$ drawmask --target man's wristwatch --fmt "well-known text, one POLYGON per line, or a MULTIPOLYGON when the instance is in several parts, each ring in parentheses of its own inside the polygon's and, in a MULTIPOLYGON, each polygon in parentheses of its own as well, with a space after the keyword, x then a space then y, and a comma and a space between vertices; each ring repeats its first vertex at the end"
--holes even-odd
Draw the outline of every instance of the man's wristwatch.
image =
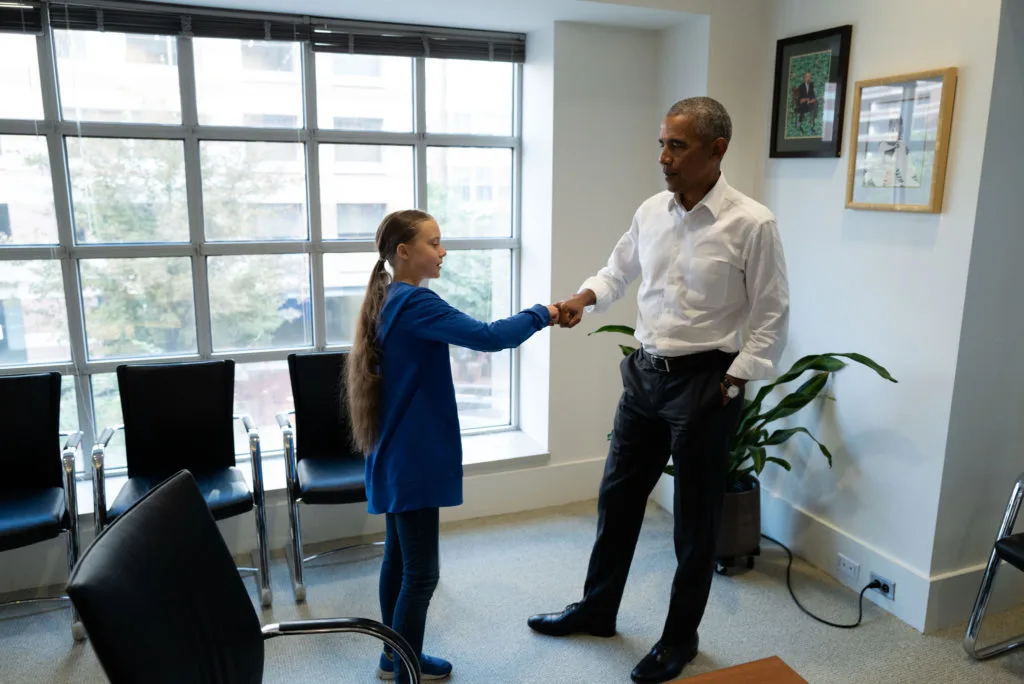
POLYGON ((738 397, 741 391, 740 387, 731 382, 727 376, 722 381, 722 385, 725 390, 726 395, 730 400, 738 397))

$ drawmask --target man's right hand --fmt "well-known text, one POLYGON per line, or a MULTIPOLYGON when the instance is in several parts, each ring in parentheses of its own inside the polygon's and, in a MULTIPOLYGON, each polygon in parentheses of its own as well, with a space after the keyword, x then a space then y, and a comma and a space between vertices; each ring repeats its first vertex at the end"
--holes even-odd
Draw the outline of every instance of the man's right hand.
POLYGON ((582 319, 585 307, 594 305, 596 302, 596 294, 591 290, 587 289, 579 293, 573 297, 558 303, 559 313, 560 311, 559 322, 560 327, 567 328, 575 327, 582 319))

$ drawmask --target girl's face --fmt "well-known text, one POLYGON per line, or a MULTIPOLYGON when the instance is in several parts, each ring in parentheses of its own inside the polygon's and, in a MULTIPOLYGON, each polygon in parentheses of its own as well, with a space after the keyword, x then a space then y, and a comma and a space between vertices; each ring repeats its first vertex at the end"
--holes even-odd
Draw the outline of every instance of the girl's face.
POLYGON ((439 226, 434 220, 425 220, 416 226, 417 232, 416 237, 408 243, 404 243, 398 246, 397 255, 405 273, 411 278, 417 281, 433 278, 439 278, 443 259, 446 255, 446 251, 441 244, 441 238, 439 226))

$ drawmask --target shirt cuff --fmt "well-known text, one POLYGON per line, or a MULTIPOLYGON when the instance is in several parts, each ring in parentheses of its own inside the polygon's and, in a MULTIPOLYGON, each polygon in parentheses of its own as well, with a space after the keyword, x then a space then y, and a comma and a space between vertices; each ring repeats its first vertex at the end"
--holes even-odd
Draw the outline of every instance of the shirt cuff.
POLYGON ((750 353, 741 351, 728 369, 727 374, 736 378, 751 381, 763 380, 772 376, 775 372, 775 364, 770 360, 758 357, 750 353))
POLYGON ((601 313, 608 309, 614 300, 613 293, 610 287, 602 280, 595 277, 590 277, 579 287, 578 294, 588 289, 594 292, 597 302, 593 305, 585 307, 584 311, 587 313, 601 313))

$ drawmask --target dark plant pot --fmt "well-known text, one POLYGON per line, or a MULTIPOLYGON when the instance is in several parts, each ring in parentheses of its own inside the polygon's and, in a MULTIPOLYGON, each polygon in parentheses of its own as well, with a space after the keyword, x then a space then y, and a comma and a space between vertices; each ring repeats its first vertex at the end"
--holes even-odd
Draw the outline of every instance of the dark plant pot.
POLYGON ((760 487, 756 478, 748 477, 731 490, 726 492, 723 502, 720 526, 716 546, 717 571, 721 574, 726 574, 728 569, 744 562, 747 568, 753 568, 754 559, 760 552, 761 525, 760 520, 760 487))

